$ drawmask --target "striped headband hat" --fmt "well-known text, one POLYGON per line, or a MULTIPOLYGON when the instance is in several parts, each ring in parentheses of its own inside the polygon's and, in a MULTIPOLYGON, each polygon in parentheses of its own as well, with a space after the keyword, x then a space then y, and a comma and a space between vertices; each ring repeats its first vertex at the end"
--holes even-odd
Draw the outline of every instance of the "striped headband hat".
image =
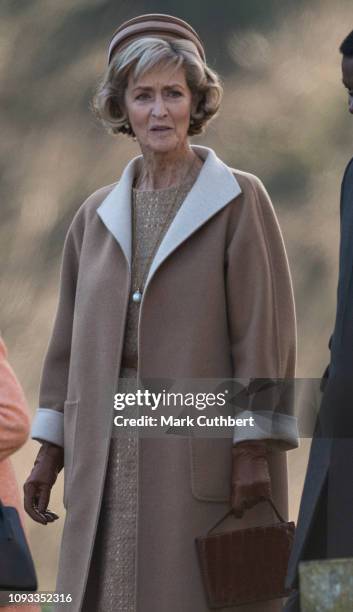
POLYGON ((113 34, 109 47, 108 54, 108 66, 112 59, 113 55, 135 39, 147 36, 158 37, 166 39, 186 39, 194 43, 202 60, 205 62, 205 53, 203 44, 197 32, 185 21, 179 18, 170 15, 154 13, 152 14, 145 14, 131 19, 125 22, 117 28, 113 34))

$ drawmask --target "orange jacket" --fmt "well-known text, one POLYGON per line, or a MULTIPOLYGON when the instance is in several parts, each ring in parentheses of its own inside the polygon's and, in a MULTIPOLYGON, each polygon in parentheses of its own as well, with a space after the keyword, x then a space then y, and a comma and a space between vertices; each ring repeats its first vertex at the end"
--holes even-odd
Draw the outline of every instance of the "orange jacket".
MULTIPOLYGON (((23 511, 18 486, 13 468, 9 457, 25 443, 29 435, 30 426, 29 413, 25 398, 20 385, 11 367, 7 361, 7 352, 3 341, 0 336, 0 499, 6 505, 16 507, 23 521, 23 511)), ((39 607, 31 605, 32 606, 11 606, 1 607, 1 612, 13 612, 17 611, 39 612, 39 607)))

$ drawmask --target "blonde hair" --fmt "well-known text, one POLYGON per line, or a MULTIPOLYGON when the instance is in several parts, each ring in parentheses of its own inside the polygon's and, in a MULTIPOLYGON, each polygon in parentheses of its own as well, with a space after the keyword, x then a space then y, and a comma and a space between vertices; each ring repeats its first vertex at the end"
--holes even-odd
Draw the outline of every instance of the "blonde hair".
POLYGON ((133 130, 129 124, 124 102, 125 92, 131 70, 134 80, 158 65, 175 66, 175 69, 184 66, 186 81, 191 91, 195 109, 191 114, 188 135, 194 135, 203 132, 207 124, 218 113, 223 93, 223 89, 218 75, 206 65, 200 57, 195 45, 191 41, 183 39, 174 39, 168 40, 152 37, 144 37, 136 40, 114 55, 107 70, 98 86, 91 103, 91 109, 109 132, 114 134, 123 133, 134 136, 133 130))

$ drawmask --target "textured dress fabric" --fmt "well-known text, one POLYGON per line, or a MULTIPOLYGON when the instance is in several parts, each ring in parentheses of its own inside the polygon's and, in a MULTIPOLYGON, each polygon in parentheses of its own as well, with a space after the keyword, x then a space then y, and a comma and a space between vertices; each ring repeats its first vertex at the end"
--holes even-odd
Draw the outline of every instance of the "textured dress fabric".
MULTIPOLYGON (((83 608, 83 612, 109 612, 117 610, 121 612, 136 612, 136 565, 138 482, 138 429, 131 427, 116 428, 114 430, 110 445, 107 470, 101 509, 83 608)), ((148 265, 157 241, 160 242, 196 178, 191 176, 182 186, 163 189, 146 191, 132 190, 132 216, 135 220, 133 236, 133 247, 131 295, 136 290, 142 275, 147 276, 148 265)), ((130 299, 127 314, 122 358, 118 386, 119 393, 134 392, 137 388, 138 338, 139 304, 130 299)), ((138 406, 124 407, 123 417, 137 417, 138 406)))

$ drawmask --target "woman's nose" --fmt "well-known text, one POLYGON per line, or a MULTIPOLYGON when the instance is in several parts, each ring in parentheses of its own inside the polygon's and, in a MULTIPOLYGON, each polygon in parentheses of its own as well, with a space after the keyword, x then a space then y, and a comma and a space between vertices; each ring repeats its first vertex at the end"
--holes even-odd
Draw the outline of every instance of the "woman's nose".
POLYGON ((163 117, 167 115, 167 110, 163 99, 161 96, 157 96, 155 100, 152 110, 152 115, 155 117, 163 117))

